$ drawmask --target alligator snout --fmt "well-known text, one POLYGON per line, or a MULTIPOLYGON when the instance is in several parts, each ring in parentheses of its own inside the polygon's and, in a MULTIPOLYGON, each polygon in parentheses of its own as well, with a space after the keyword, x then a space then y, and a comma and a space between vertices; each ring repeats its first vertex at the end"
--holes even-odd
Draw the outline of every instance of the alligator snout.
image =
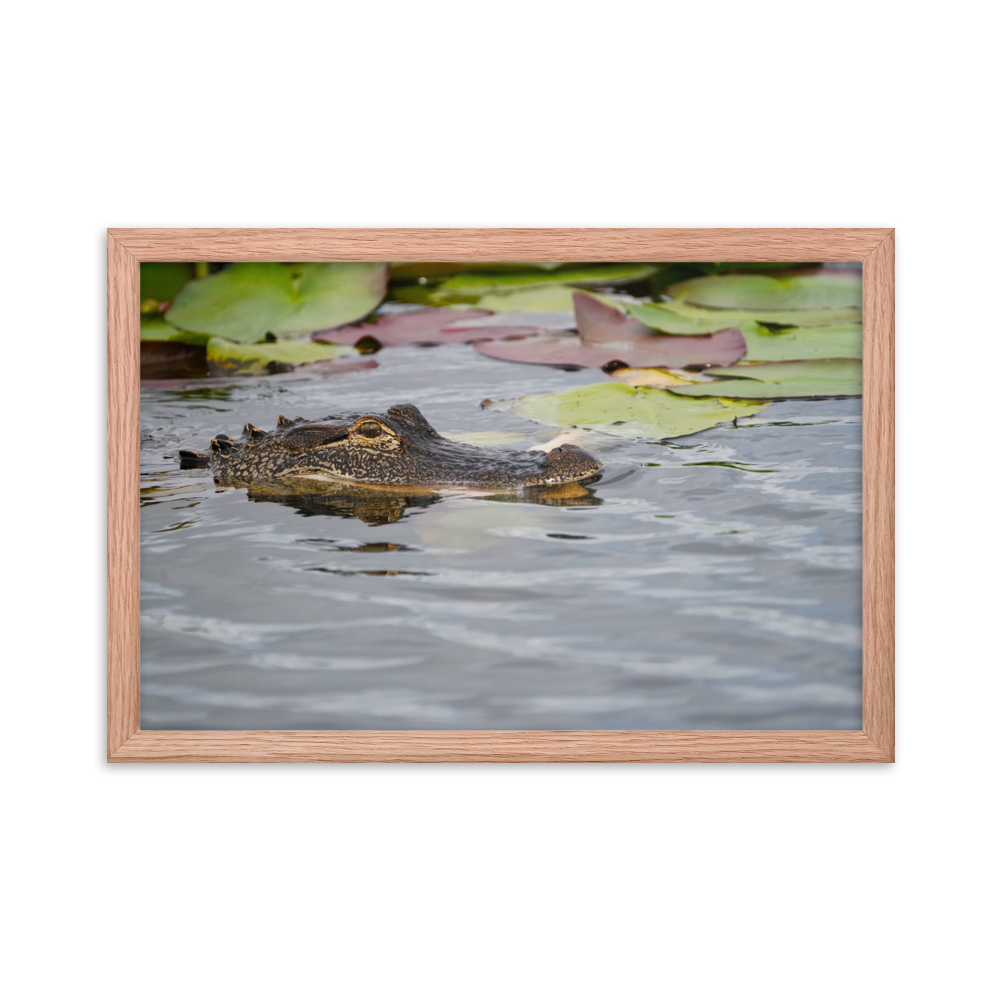
POLYGON ((564 444, 547 451, 541 461, 545 484, 557 482, 578 481, 596 475, 602 471, 604 465, 583 449, 573 444, 564 444))

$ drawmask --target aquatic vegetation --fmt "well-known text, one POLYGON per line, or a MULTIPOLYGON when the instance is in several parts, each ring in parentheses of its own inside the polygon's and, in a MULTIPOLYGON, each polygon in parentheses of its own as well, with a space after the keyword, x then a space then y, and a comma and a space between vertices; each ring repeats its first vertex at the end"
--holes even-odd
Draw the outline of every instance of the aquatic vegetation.
MULTIPOLYGON (((572 389, 561 393, 523 397, 506 403, 521 417, 547 426, 580 427, 622 437, 662 439, 696 433, 739 418, 753 416, 768 405, 722 398, 688 399, 663 389, 630 386, 615 382, 607 382, 572 389)), ((488 406, 505 405, 502 401, 488 406)))
MULTIPOLYGON (((477 339, 476 333, 466 333, 460 322, 493 315, 483 310, 469 310, 461 313, 439 308, 427 308, 414 311, 380 316, 375 321, 346 326, 313 334, 313 340, 328 343, 354 345, 366 338, 374 338, 381 347, 401 346, 405 344, 452 343, 471 341, 477 339)), ((479 336, 490 337, 491 333, 487 331, 479 336)))
POLYGON ((756 323, 742 324, 740 328, 747 343, 747 350, 743 360, 776 362, 830 358, 845 358, 860 359, 862 355, 862 326, 859 322, 837 325, 806 327, 785 327, 774 331, 764 324, 756 323))
POLYGON ((573 297, 578 335, 572 333, 540 334, 515 340, 478 343, 475 348, 481 353, 504 360, 541 364, 596 368, 602 368, 616 362, 632 367, 684 367, 688 365, 731 365, 746 353, 746 341, 737 328, 725 329, 707 336, 688 337, 658 334, 603 299, 578 291, 573 297))
MULTIPOLYGON (((679 370, 861 358, 860 274, 824 271, 805 273, 809 265, 776 263, 681 264, 528 262, 322 263, 239 263, 228 265, 161 262, 142 264, 140 334, 144 377, 276 376, 299 366, 320 364, 327 374, 348 370, 357 355, 409 344, 473 343, 478 353, 501 360, 558 367, 600 369, 631 386, 683 387, 683 395, 723 395, 721 388, 691 389, 679 370), (394 300, 423 304, 423 309, 387 304, 394 300), (636 376, 636 370, 661 372, 636 376), (161 348, 154 344, 192 345, 161 348)), ((835 378, 828 364, 822 376, 801 368, 751 376, 758 385, 743 387, 748 398, 806 398, 815 394, 853 395, 859 379, 841 365, 835 378)))
POLYGON ((324 361, 358 356, 352 348, 339 345, 317 343, 310 340, 287 340, 252 344, 236 343, 221 337, 212 337, 205 346, 209 370, 213 375, 262 374, 288 371, 290 367, 324 361))
POLYGON ((278 338, 305 336, 317 330, 353 322, 374 310, 384 297, 387 278, 387 265, 367 263, 317 263, 295 264, 263 263, 236 263, 226 270, 187 283, 178 293, 165 316, 168 322, 181 329, 245 343, 259 341, 269 332, 278 338))
POLYGON ((821 273, 820 274, 777 278, 768 275, 732 274, 697 277, 673 285, 668 289, 672 298, 714 308, 759 309, 803 309, 861 307, 861 278, 859 274, 821 273))
POLYGON ((719 380, 711 382, 699 382, 675 387, 670 391, 689 397, 721 396, 748 399, 832 398, 860 396, 862 392, 862 365, 860 360, 833 358, 747 365, 705 369, 702 374, 719 380))

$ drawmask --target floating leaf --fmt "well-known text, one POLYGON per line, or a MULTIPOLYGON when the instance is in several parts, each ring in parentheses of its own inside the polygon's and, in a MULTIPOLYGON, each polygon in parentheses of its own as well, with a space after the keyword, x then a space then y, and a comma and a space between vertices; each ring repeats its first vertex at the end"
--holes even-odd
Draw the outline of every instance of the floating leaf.
POLYGON ((479 297, 475 302, 478 307, 495 313, 512 311, 527 312, 554 311, 573 312, 573 295, 576 289, 568 285, 548 285, 502 294, 490 294, 479 297))
POLYGON ((671 296, 699 305, 717 308, 768 309, 774 310, 859 307, 861 303, 861 275, 852 273, 822 273, 814 275, 778 278, 762 275, 729 274, 693 278, 671 286, 669 292, 671 296))
MULTIPOLYGON (((554 333, 533 335, 518 339, 481 341, 474 344, 475 350, 487 356, 508 361, 576 368, 600 368, 612 361, 621 360, 620 355, 625 353, 624 349, 620 351, 600 346, 592 347, 584 345, 576 333, 554 333)), ((619 345, 624 348, 632 345, 619 345)))
POLYGON ((576 327, 583 342, 588 345, 611 343, 627 343, 632 344, 652 338, 655 334, 650 328, 604 300, 582 292, 574 294, 574 304, 576 327))
POLYGON ((445 333, 444 328, 455 322, 457 316, 487 317, 491 314, 478 310, 471 310, 461 313, 441 308, 431 308, 382 316, 375 322, 343 327, 314 334, 312 340, 321 342, 352 345, 364 337, 373 337, 385 347, 417 343, 459 343, 476 339, 475 335, 445 333))
POLYGON ((496 313, 477 316, 474 312, 459 314, 452 313, 452 317, 443 331, 450 334, 465 331, 492 333, 496 329, 508 329, 513 326, 539 333, 549 330, 576 330, 576 316, 568 309, 541 312, 518 312, 515 317, 505 313, 496 313))
POLYGON ((862 392, 862 361, 851 359, 826 359, 822 360, 797 361, 705 369, 704 375, 721 377, 719 381, 675 387, 672 392, 691 397, 723 396, 729 398, 774 400, 796 398, 815 398, 860 396, 862 392))
POLYGON ((633 387, 642 386, 660 388, 671 388, 678 385, 687 385, 699 381, 714 381, 699 374, 682 371, 674 371, 655 368, 626 368, 615 369, 609 373, 611 377, 633 387))
POLYGON ((356 358, 358 353, 352 348, 338 345, 322 344, 307 340, 254 344, 239 344, 216 336, 208 341, 206 348, 210 371, 216 375, 263 374, 271 370, 286 370, 286 366, 293 366, 347 357, 356 358))
POLYGON ((689 365, 731 363, 741 358, 746 349, 745 339, 739 329, 730 329, 705 337, 651 336, 634 342, 586 344, 574 333, 541 334, 518 339, 482 341, 474 345, 477 351, 488 356, 510 361, 578 368, 601 368, 617 360, 631 367, 658 367, 681 368, 689 365))
POLYGON ((187 282, 195 277, 195 265, 191 263, 169 262, 141 262, 140 267, 140 301, 151 300, 166 302, 172 301, 176 294, 187 282))
POLYGON ((278 337, 293 337, 344 324, 362 318, 379 305, 385 293, 387 267, 383 264, 359 263, 310 263, 304 264, 236 263, 229 269, 188 283, 178 294, 166 317, 174 325, 184 330, 224 337, 232 341, 251 342, 259 340, 269 331, 278 337))
POLYGON ((189 344, 204 347, 211 338, 211 335, 180 330, 159 316, 141 316, 140 321, 140 341, 176 342, 189 344))
POLYGON ((140 320, 140 341, 156 341, 163 342, 168 341, 173 334, 178 333, 177 329, 160 317, 150 317, 142 316, 140 320))
POLYGON ((521 397, 513 402, 513 411, 522 417, 548 426, 571 426, 582 427, 622 437, 663 439, 691 434, 759 412, 767 404, 735 402, 727 399, 688 399, 663 389, 639 387, 635 388, 615 382, 606 382, 572 389, 557 394, 521 397))
POLYGON ((441 283, 436 291, 441 294, 478 295, 494 294, 548 284, 560 284, 578 286, 612 286, 631 283, 650 277, 656 270, 656 266, 648 264, 609 263, 605 264, 573 265, 554 271, 526 270, 511 272, 483 273, 468 272, 455 275, 441 283))
POLYGON ((810 327, 861 323, 861 312, 859 308, 782 310, 746 309, 707 309, 681 299, 657 304, 642 304, 658 310, 664 310, 670 314, 669 319, 679 315, 685 317, 704 320, 709 324, 722 322, 726 326, 740 326, 747 321, 802 327, 810 327))
POLYGON ((566 266, 566 262, 517 262, 507 263, 489 262, 407 262, 389 264, 390 280, 417 280, 423 278, 433 282, 464 272, 491 272, 531 270, 550 271, 566 266))
POLYGON ((862 358, 862 327, 860 323, 800 328, 795 327, 775 333, 756 323, 751 322, 740 325, 747 344, 746 361, 775 361, 809 360, 824 358, 862 358))
POLYGON ((671 310, 667 305, 626 301, 622 303, 632 317, 645 326, 659 332, 676 335, 700 335, 712 333, 722 329, 739 325, 740 320, 733 322, 727 318, 729 313, 708 314, 701 316, 690 316, 671 310))

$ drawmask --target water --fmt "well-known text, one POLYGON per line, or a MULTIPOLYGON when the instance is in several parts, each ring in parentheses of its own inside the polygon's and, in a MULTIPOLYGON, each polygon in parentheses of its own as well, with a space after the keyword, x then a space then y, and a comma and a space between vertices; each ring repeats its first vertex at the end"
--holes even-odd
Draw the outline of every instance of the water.
POLYGON ((244 489, 216 488, 208 470, 178 470, 178 448, 204 449, 217 432, 238 436, 245 421, 272 429, 279 414, 311 417, 413 401, 440 432, 507 431, 527 435, 514 448, 550 439, 556 432, 507 413, 480 409, 479 401, 554 391, 607 379, 600 371, 571 372, 488 359, 466 345, 384 349, 377 369, 320 380, 183 392, 144 390, 142 401, 142 727, 151 729, 860 729, 861 680, 860 539, 861 436, 860 399, 771 404, 755 426, 719 428, 664 444, 636 443, 596 434, 582 445, 607 463, 603 479, 580 504, 501 502, 473 496, 426 498, 390 523, 370 524, 351 514, 351 504, 250 502, 244 489))

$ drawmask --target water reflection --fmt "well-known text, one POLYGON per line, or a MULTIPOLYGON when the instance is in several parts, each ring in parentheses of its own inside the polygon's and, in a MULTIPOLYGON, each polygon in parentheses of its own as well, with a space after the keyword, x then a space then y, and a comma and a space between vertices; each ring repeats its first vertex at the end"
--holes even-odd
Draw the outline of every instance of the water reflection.
POLYGON ((301 516, 328 516, 344 518, 355 518, 371 526, 387 525, 399 521, 409 510, 429 507, 443 499, 439 494, 414 490, 376 489, 346 483, 334 485, 297 480, 288 480, 255 484, 247 489, 247 499, 253 502, 276 503, 295 508, 301 516))
POLYGON ((597 485, 598 477, 585 483, 570 483, 528 490, 518 494, 500 494, 487 496, 482 498, 494 502, 539 504, 547 506, 569 507, 574 506, 601 506, 604 501, 596 495, 591 487, 597 485))
MULTIPOLYGON (((371 527, 392 524, 403 518, 409 510, 427 508, 443 499, 443 494, 411 488, 369 487, 348 483, 333 484, 299 479, 288 479, 255 484, 247 488, 247 499, 253 502, 275 503, 292 507, 303 516, 327 516, 358 519, 371 527)), ((596 479, 589 484, 571 483, 532 489, 518 493, 487 495, 471 493, 479 499, 510 503, 530 503, 551 506, 597 506, 603 503, 590 486, 596 484, 596 479)))

